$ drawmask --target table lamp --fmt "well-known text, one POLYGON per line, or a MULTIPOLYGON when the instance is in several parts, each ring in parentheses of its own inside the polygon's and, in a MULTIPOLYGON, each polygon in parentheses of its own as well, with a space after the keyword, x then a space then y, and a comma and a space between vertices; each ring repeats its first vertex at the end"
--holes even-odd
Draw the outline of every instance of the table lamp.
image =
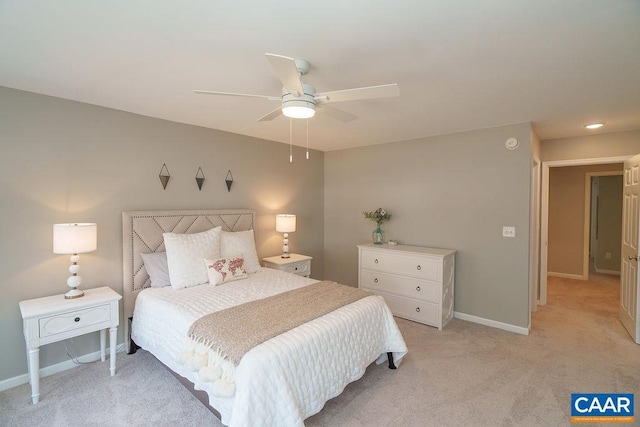
POLYGON ((286 214, 277 214, 276 217, 276 231, 284 233, 283 238, 283 246, 282 248, 283 252, 281 256, 283 258, 290 258, 289 252, 288 239, 288 232, 296 232, 296 215, 286 214))
POLYGON ((79 269, 79 253, 85 253, 97 250, 97 225, 94 223, 70 223, 68 224, 54 224, 53 229, 53 252, 57 254, 71 254, 70 260, 72 264, 69 268, 69 271, 72 275, 67 279, 67 285, 72 289, 64 295, 67 300, 84 296, 84 291, 78 289, 81 284, 81 276, 78 275, 79 269))

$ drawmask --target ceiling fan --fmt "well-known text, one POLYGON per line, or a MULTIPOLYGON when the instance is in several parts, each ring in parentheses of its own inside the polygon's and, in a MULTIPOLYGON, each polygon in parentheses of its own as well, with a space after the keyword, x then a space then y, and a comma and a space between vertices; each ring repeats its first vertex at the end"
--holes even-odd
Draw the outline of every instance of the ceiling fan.
POLYGON ((301 77, 308 73, 310 66, 309 62, 305 60, 299 60, 275 54, 266 53, 267 58, 274 72, 283 85, 281 96, 275 96, 235 93, 205 90, 193 90, 197 93, 203 94, 260 98, 272 101, 280 101, 282 105, 257 120, 260 121, 270 121, 281 115, 293 118, 309 118, 314 116, 317 108, 318 112, 344 122, 351 122, 359 117, 348 112, 327 106, 328 103, 399 96, 399 88, 397 84, 390 84, 349 89, 327 92, 317 93, 314 87, 302 81, 301 77))

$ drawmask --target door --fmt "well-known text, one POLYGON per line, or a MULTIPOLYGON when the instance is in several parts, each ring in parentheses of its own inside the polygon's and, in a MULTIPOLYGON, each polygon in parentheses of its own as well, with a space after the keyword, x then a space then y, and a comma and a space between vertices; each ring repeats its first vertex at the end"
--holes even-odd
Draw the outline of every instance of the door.
POLYGON ((638 267, 638 246, 640 227, 639 199, 640 195, 640 154, 624 162, 623 193, 623 221, 621 259, 621 284, 620 307, 620 320, 635 342, 640 344, 640 322, 638 318, 638 276, 640 271, 638 267))

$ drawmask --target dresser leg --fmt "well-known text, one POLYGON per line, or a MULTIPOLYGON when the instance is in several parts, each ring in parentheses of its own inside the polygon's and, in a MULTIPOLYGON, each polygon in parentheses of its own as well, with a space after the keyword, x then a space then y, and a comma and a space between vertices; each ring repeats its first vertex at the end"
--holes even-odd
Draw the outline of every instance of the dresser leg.
POLYGON ((116 366, 116 355, 117 333, 117 327, 112 327, 109 329, 110 333, 109 339, 110 349, 110 372, 111 376, 115 376, 116 366))
POLYGON ((34 348, 28 348, 30 381, 32 393, 32 403, 36 405, 39 401, 39 347, 34 348))

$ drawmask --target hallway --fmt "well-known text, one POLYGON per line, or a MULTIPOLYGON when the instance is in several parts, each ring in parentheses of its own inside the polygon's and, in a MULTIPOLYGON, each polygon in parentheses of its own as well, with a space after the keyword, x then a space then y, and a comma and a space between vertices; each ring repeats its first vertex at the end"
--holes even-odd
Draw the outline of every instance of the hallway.
POLYGON ((603 341, 603 344, 611 340, 617 341, 621 339, 633 343, 629 335, 622 325, 619 319, 620 285, 620 277, 615 275, 591 273, 590 280, 580 280, 548 276, 548 294, 547 305, 539 307, 537 311, 532 314, 533 329, 542 328, 554 336, 560 335, 575 336, 595 341, 603 341))

